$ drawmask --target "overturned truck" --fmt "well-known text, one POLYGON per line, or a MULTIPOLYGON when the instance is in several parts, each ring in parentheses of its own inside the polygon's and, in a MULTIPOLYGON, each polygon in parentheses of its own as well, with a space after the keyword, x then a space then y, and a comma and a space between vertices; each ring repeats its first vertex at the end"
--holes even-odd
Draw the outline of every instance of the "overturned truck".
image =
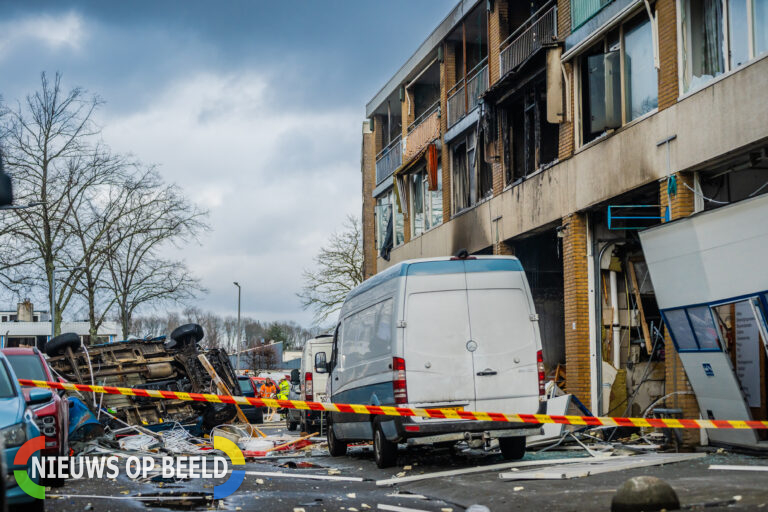
MULTIPOLYGON (((232 395, 240 395, 237 378, 226 352, 221 349, 201 350, 198 346, 204 335, 202 327, 196 324, 186 324, 175 329, 168 338, 162 337, 152 339, 132 340, 82 347, 78 335, 71 333, 63 334, 52 339, 46 346, 50 366, 63 378, 72 382, 143 389, 204 393, 219 393, 211 377, 197 357, 202 354, 207 358, 232 395)), ((200 424, 202 428, 207 429, 232 420, 237 412, 233 405, 172 400, 162 400, 133 396, 104 394, 96 398, 99 407, 125 422, 134 425, 152 425, 177 422, 186 425, 200 424)))

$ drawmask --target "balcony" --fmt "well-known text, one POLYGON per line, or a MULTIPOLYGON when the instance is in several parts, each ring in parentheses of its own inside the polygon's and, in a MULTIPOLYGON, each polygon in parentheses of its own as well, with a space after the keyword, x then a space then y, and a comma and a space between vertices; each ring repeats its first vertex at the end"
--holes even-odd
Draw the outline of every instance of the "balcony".
POLYGON ((448 91, 447 111, 447 126, 449 128, 456 124, 465 114, 472 111, 478 104, 480 97, 488 87, 488 72, 487 59, 484 59, 467 74, 467 78, 461 80, 448 91))
POLYGON ((532 55, 542 48, 544 44, 553 42, 557 36, 557 17, 556 6, 551 3, 546 5, 528 19, 501 44, 500 61, 500 76, 502 77, 522 64, 532 55))
POLYGON ((407 161, 418 153, 420 150, 440 136, 440 120, 439 101, 431 106, 422 114, 408 127, 408 131, 404 153, 404 159, 407 161))
POLYGON ((378 185, 391 176, 396 169, 402 164, 402 151, 401 136, 398 136, 387 145, 376 157, 376 184, 378 185))

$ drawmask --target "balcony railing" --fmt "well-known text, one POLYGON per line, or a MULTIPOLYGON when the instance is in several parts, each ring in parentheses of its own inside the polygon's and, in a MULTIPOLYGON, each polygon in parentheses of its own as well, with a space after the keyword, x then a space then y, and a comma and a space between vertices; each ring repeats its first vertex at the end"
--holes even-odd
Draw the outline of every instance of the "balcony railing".
POLYGON ((449 92, 447 103, 447 126, 450 127, 454 125, 457 121, 463 117, 466 112, 466 101, 464 91, 464 81, 462 80, 455 85, 449 92))
POLYGON ((427 145, 440 136, 439 101, 431 106, 412 123, 408 128, 408 133, 405 146, 404 155, 405 162, 407 161, 427 145))
POLYGON ((449 128, 458 122, 466 113, 470 112, 477 106, 480 97, 488 87, 488 71, 487 60, 486 58, 467 74, 467 78, 461 80, 448 91, 447 114, 447 126, 449 128))
POLYGON ((545 44, 553 41, 557 35, 557 19, 556 6, 551 3, 543 7, 527 20, 501 44, 500 61, 500 76, 504 76, 524 62, 545 44))
POLYGON ((377 185, 381 183, 393 174, 393 173, 402 163, 402 151, 401 136, 398 136, 387 145, 376 157, 376 181, 377 185))

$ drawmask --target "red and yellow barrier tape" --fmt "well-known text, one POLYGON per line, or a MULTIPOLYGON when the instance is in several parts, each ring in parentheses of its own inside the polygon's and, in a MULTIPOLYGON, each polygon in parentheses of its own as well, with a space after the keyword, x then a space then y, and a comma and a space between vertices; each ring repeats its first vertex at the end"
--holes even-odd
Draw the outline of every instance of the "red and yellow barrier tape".
POLYGON ((424 409, 400 407, 268 399, 234 396, 116 387, 40 381, 36 380, 18 379, 22 386, 133 396, 150 398, 173 399, 188 401, 222 403, 305 410, 407 417, 417 417, 522 423, 533 424, 564 424, 590 426, 647 427, 682 429, 768 429, 768 421, 724 420, 640 418, 573 416, 569 415, 515 414, 469 411, 453 409, 424 409))

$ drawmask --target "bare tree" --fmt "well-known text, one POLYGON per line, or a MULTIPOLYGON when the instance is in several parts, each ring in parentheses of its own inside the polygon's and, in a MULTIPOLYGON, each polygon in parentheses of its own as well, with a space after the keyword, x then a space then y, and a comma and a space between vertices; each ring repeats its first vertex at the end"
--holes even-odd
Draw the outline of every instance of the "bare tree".
POLYGON ((128 215, 123 216, 120 226, 107 236, 111 255, 106 259, 110 278, 107 284, 114 296, 123 336, 129 336, 132 315, 142 306, 164 302, 183 304, 204 290, 197 279, 191 275, 185 263, 163 257, 163 250, 173 245, 179 246, 195 240, 202 231, 208 229, 205 219, 207 212, 201 210, 187 200, 176 185, 165 185, 161 182, 135 199, 142 202, 142 208, 132 209, 128 215))
MULTIPOLYGON (((61 84, 61 77, 58 72, 51 83, 44 72, 41 76, 41 90, 27 96, 23 106, 19 103, 16 109, 3 109, 2 114, 2 136, 6 161, 6 169, 13 179, 17 202, 40 202, 42 206, 25 210, 16 210, 14 216, 3 216, 1 231, 22 256, 5 269, 14 268, 14 275, 5 275, 7 284, 43 283, 49 291, 55 278, 54 269, 76 266, 71 257, 71 231, 68 219, 85 192, 109 178, 91 163, 99 159, 100 149, 93 139, 100 132, 91 119, 102 100, 95 96, 88 96, 82 88, 76 88, 64 93, 61 84)), ((63 312, 73 297, 81 272, 76 270, 61 273, 52 313, 59 327, 63 312)))
POLYGON ((302 291, 299 295, 304 309, 313 309, 315 316, 315 322, 319 324, 325 321, 331 315, 339 310, 347 294, 355 287, 363 282, 363 260, 361 226, 358 217, 349 216, 341 233, 336 232, 331 235, 327 245, 321 248, 314 259, 316 270, 304 270, 303 275, 304 285, 302 291))

